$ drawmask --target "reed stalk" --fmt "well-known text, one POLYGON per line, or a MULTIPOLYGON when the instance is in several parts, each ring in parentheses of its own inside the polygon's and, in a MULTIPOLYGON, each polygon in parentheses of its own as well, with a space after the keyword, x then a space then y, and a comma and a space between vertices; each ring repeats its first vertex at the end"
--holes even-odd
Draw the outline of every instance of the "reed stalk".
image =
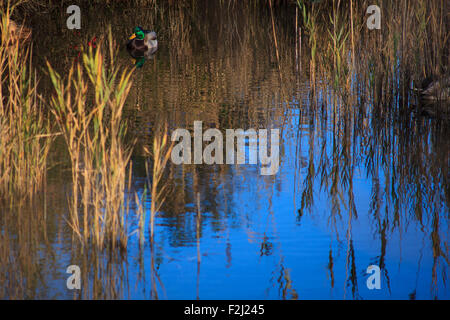
POLYGON ((37 76, 32 66, 31 48, 20 36, 23 32, 23 28, 18 29, 10 18, 15 6, 9 6, 4 10, 0 9, 1 17, 0 84, 0 198, 5 198, 13 196, 26 197, 31 197, 45 185, 47 165, 47 159, 53 137, 49 121, 44 110, 44 104, 41 97, 37 92, 37 76))
MULTIPOLYGON (((171 154, 174 144, 173 142, 168 142, 168 129, 166 125, 156 127, 153 143, 152 157, 153 162, 151 188, 150 229, 150 239, 152 243, 154 239, 154 226, 156 214, 160 209, 165 200, 168 184, 163 182, 163 177, 164 171, 171 154)), ((147 171, 148 173, 148 166, 147 171)))
MULTIPOLYGON (((118 244, 125 249, 127 242, 126 218, 127 212, 124 200, 127 172, 130 163, 132 144, 125 143, 126 125, 122 119, 123 107, 131 85, 130 77, 132 71, 122 70, 115 66, 113 57, 110 57, 110 66, 106 65, 101 44, 94 52, 91 47, 89 52, 83 54, 83 62, 71 67, 66 80, 62 80, 58 73, 47 62, 50 77, 56 92, 51 100, 52 112, 66 142, 70 156, 73 187, 70 199, 71 211, 69 222, 75 233, 85 242, 91 241, 101 248, 108 242, 113 248, 118 244)), ((110 52, 114 51, 110 40, 110 52)))

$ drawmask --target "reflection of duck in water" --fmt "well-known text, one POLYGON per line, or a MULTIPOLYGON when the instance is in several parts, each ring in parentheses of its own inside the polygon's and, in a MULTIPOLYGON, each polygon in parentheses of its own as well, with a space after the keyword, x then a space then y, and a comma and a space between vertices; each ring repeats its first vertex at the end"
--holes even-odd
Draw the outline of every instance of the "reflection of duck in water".
POLYGON ((129 39, 127 45, 127 49, 130 54, 135 59, 135 64, 138 69, 145 63, 145 60, 152 58, 157 50, 158 46, 158 42, 154 31, 145 30, 139 26, 134 28, 133 33, 129 39))

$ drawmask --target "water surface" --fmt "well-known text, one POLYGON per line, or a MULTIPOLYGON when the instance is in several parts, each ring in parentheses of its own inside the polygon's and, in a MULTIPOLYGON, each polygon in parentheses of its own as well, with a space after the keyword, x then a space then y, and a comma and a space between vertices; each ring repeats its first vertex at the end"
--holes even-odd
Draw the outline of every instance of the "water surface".
MULTIPOLYGON (((170 187, 167 199, 157 216, 154 246, 147 242, 141 249, 136 234, 131 235, 126 254, 104 252, 99 255, 81 249, 66 222, 70 174, 64 162, 63 141, 51 154, 55 165, 49 174, 46 193, 38 197, 31 208, 21 205, 1 211, 13 217, 1 221, 0 298, 227 299, 450 299, 448 279, 450 128, 435 119, 376 114, 370 101, 361 102, 362 96, 347 100, 340 98, 327 83, 322 82, 320 94, 313 98, 307 57, 295 51, 295 11, 278 11, 276 23, 280 60, 276 56, 269 11, 248 6, 231 8, 210 4, 196 10, 168 10, 163 18, 156 11, 130 8, 121 12, 102 10, 88 12, 79 36, 68 30, 61 31, 61 19, 53 18, 44 28, 34 27, 35 61, 49 60, 62 70, 78 53, 68 45, 100 36, 110 23, 117 43, 124 43, 135 25, 156 29, 160 46, 157 53, 133 73, 133 84, 126 107, 130 138, 138 138, 133 157, 133 192, 143 195, 146 178, 144 148, 150 148, 155 123, 167 121, 171 128, 192 128, 194 120, 202 120, 204 128, 281 129, 280 168, 275 176, 261 176, 258 165, 169 165, 165 178, 170 187), (82 290, 76 292, 66 289, 66 267, 71 264, 80 265, 82 272, 82 290), (381 270, 381 290, 369 290, 366 286, 368 265, 378 265, 381 270), (43 222, 35 218, 37 212, 46 212, 43 222), (51 42, 62 43, 48 49, 51 42)), ((132 68, 134 62, 122 45, 118 63, 132 68)), ((133 214, 129 218, 129 233, 138 227, 133 214)), ((42 22, 45 18, 36 16, 34 23, 42 22)), ((149 216, 150 198, 145 206, 149 216)))

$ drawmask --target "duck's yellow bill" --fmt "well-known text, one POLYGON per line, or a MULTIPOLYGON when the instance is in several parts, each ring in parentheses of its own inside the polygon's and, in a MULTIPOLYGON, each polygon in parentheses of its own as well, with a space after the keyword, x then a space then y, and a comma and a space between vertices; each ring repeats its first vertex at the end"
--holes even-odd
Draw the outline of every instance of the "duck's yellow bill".
POLYGON ((136 38, 136 34, 134 32, 129 38, 129 40, 133 40, 132 39, 136 38))

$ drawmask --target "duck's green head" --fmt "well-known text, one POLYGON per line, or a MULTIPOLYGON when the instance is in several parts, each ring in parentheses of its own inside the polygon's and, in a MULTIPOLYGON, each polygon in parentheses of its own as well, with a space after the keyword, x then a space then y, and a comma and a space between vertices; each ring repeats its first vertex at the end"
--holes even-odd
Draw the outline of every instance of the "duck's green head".
POLYGON ((145 34, 141 27, 135 27, 133 31, 133 33, 130 37, 129 40, 136 38, 140 40, 143 40, 145 36, 145 34))

